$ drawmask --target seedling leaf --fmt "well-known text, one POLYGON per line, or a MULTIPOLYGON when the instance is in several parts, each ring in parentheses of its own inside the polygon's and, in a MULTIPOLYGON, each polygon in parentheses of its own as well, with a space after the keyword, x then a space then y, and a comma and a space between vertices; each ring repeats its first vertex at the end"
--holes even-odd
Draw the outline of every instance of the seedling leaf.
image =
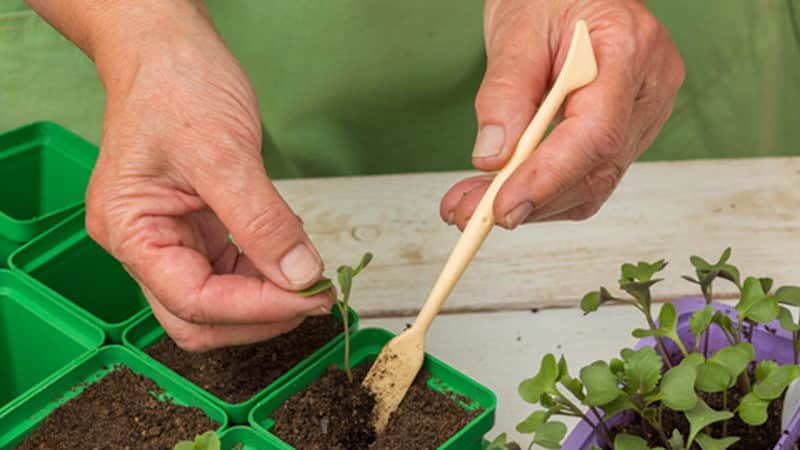
POLYGON ((704 433, 699 433, 695 440, 702 450, 726 450, 741 439, 738 437, 729 437, 718 439, 716 439, 704 433))
POLYGON ((697 367, 697 373, 696 388, 701 391, 709 393, 720 392, 727 390, 731 384, 735 382, 735 378, 731 376, 729 370, 724 366, 716 362, 709 360, 697 367))
POLYGON ((533 441, 535 444, 548 449, 561 449, 561 442, 567 432, 567 426, 563 423, 554 421, 542 424, 535 433, 533 441))
POLYGON ((783 286, 778 289, 775 294, 778 299, 780 303, 793 306, 800 306, 800 286, 783 286))
POLYGON ((536 432, 550 417, 552 413, 542 410, 534 412, 521 422, 517 424, 516 429, 519 432, 525 434, 531 434, 536 432))
POLYGON ((769 404, 769 400, 764 400, 758 397, 755 393, 752 392, 745 395, 742 399, 737 409, 740 418, 746 423, 753 426, 761 425, 767 421, 767 409, 769 404))
POLYGON ((772 400, 781 396, 790 383, 800 376, 800 366, 792 365, 783 365, 773 369, 759 382, 754 385, 752 393, 764 400, 772 400))
POLYGON ((631 394, 647 395, 653 391, 661 378, 661 374, 663 366, 663 360, 655 351, 652 347, 647 346, 635 351, 625 351, 621 352, 624 362, 624 375, 626 390, 631 394))
POLYGON ((698 401, 696 393, 694 390, 697 374, 696 368, 686 364, 681 364, 672 368, 665 373, 662 381, 660 390, 657 396, 668 408, 678 411, 687 411, 695 407, 698 401))
POLYGON ((584 402, 590 406, 601 406, 609 403, 618 397, 620 393, 617 377, 612 373, 607 363, 603 361, 598 361, 580 370, 580 377, 586 389, 587 393, 584 402))
POLYGON ((297 293, 305 297, 316 295, 323 292, 331 290, 333 286, 332 280, 328 278, 323 278, 316 282, 315 284, 308 288, 297 293))
POLYGON ((717 363, 725 367, 733 378, 737 377, 744 371, 747 366, 755 357, 755 348, 749 343, 743 342, 728 347, 724 347, 708 359, 711 361, 717 363))
POLYGON ((704 309, 696 312, 689 318, 689 323, 692 333, 698 341, 703 333, 707 330, 711 323, 714 313, 712 305, 707 305, 704 309))
POLYGON ((486 448, 486 450, 507 450, 507 433, 502 433, 495 438, 495 439, 490 442, 486 448))
POLYGON ((761 360, 757 365, 755 369, 755 375, 756 383, 760 383, 775 369, 780 365, 777 362, 769 360, 761 360))
POLYGON ((559 372, 554 354, 546 354, 541 360, 539 372, 533 377, 525 380, 519 385, 518 392, 521 398, 527 402, 534 404, 539 403, 542 393, 555 393, 555 385, 559 372))
POLYGON ((793 316, 791 312, 788 308, 782 306, 779 308, 778 319, 779 323, 784 330, 791 332, 800 331, 800 324, 796 323, 793 316))
POLYGON ((593 291, 586 294, 582 299, 580 305, 581 308, 584 313, 587 314, 598 310, 601 303, 600 292, 598 291, 593 291))
POLYGON ((695 436, 707 426, 720 421, 727 420, 733 417, 733 413, 726 411, 717 411, 711 408, 702 400, 698 399, 694 407, 686 411, 685 415, 690 426, 690 431, 686 446, 690 449, 695 437, 695 436))
POLYGON ((174 446, 173 450, 221 450, 221 442, 215 431, 209 431, 195 437, 194 441, 180 441, 174 446))
MULTIPOLYGON (((619 433, 615 438, 614 443, 614 450, 650 450, 645 440, 640 437, 623 433, 619 433)), ((663 450, 663 447, 658 447, 652 450, 663 450)))

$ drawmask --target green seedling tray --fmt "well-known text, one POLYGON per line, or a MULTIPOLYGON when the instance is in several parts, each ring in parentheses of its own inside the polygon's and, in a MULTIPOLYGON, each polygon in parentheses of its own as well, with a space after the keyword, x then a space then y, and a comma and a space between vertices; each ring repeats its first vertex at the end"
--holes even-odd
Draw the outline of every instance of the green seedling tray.
POLYGON ((220 436, 222 444, 222 450, 230 450, 234 448, 241 450, 270 450, 279 449, 280 440, 271 435, 262 433, 249 427, 243 426, 236 426, 225 430, 220 436), (239 443, 240 447, 234 447, 239 443))
POLYGON ((0 134, 0 222, 0 238, 12 242, 23 243, 49 228, 80 208, 84 200, 85 192, 98 152, 95 146, 56 124, 44 122, 37 122, 0 134))
POLYGON ((24 273, 33 284, 91 321, 103 330, 111 343, 121 343, 122 333, 126 327, 149 310, 146 300, 135 280, 126 272, 122 265, 89 237, 84 226, 84 211, 80 210, 46 232, 38 236, 12 253, 8 261, 13 270, 24 273))
POLYGON ((227 424, 227 417, 225 413, 206 398, 196 395, 186 384, 184 380, 178 379, 149 363, 122 346, 112 345, 104 347, 77 361, 60 373, 58 377, 50 382, 12 409, 0 415, 0 450, 12 449, 47 416, 59 406, 82 392, 85 386, 96 382, 111 370, 114 365, 121 364, 153 380, 177 404, 199 407, 211 418, 220 423, 218 430, 224 429, 227 424))
POLYGON ((10 240, 0 237, 0 268, 8 268, 8 259, 11 253, 19 247, 19 244, 10 240))
POLYGON ((43 295, 21 280, 20 276, 8 270, 0 270, 0 414, 12 408, 40 386, 52 378, 62 368, 97 349, 104 341, 103 332, 86 320, 43 295))
MULTIPOLYGON (((426 354, 423 366, 432 374, 428 384, 430 388, 441 392, 449 391, 469 399, 472 404, 458 403, 466 409, 484 408, 483 412, 439 448, 441 450, 481 450, 484 435, 493 427, 496 402, 496 396, 488 389, 434 357, 426 354)), ((344 342, 317 360, 277 390, 271 393, 255 406, 248 417, 252 427, 263 432, 269 432, 275 422, 270 418, 271 414, 291 396, 306 389, 311 382, 321 377, 332 364, 343 368, 344 350, 344 342)), ((351 361, 354 367, 374 360, 388 341, 395 335, 384 329, 369 328, 354 333, 351 340, 351 361)), ((294 448, 281 440, 278 449, 289 450, 294 448)))
MULTIPOLYGON (((186 380, 196 391, 210 399, 227 413, 234 424, 246 424, 248 420, 248 414, 255 404, 263 398, 280 387, 323 355, 332 350, 343 339, 343 333, 340 334, 288 371, 262 390, 246 401, 233 404, 223 400, 187 379, 186 380)), ((155 344, 165 337, 166 333, 151 312, 139 318, 126 329, 123 335, 123 341, 124 345, 143 357, 168 370, 176 376, 183 377, 168 367, 145 353, 144 349, 155 344)), ((357 330, 359 318, 356 312, 350 308, 349 313, 351 333, 357 330)), ((339 311, 334 307, 333 314, 339 317, 339 311)))

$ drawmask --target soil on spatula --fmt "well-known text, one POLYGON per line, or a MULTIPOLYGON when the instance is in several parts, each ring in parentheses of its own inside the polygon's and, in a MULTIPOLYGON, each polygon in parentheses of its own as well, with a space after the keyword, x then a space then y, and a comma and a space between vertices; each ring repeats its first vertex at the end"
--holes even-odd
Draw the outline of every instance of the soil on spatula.
POLYGON ((479 414, 480 410, 466 411, 446 395, 431 389, 426 384, 430 376, 424 369, 417 377, 400 406, 392 416, 384 432, 378 437, 370 422, 375 401, 372 393, 360 385, 370 365, 363 365, 353 370, 354 382, 349 382, 344 371, 334 367, 329 368, 325 375, 311 384, 307 389, 292 396, 272 414, 275 424, 271 432, 298 449, 311 450, 397 450, 402 449, 435 450, 479 414))
MULTIPOLYGON (((768 409, 768 419, 765 424, 755 427, 746 424, 739 419, 738 415, 728 421, 727 428, 727 436, 737 436, 741 439, 727 450, 749 450, 772 449, 782 436, 781 425, 781 418, 783 402, 783 396, 771 403, 768 409)), ((616 428, 612 432, 622 432, 641 437, 648 441, 650 447, 663 446, 656 431, 646 422, 637 416, 633 422, 616 428)), ((689 427, 684 414, 670 410, 664 409, 662 420, 668 437, 676 427, 684 437, 688 435, 689 427)), ((699 393, 700 397, 712 408, 718 410, 723 410, 722 394, 699 393)), ((728 410, 734 412, 740 401, 741 395, 737 386, 728 391, 728 410)), ((705 429, 705 432, 716 438, 722 437, 722 422, 718 422, 705 429)), ((699 446, 694 444, 691 450, 700 450, 699 446)))
POLYGON ((263 389, 300 362, 330 341, 342 331, 341 323, 332 315, 308 317, 296 330, 261 343, 214 350, 203 353, 194 353, 183 351, 168 337, 145 349, 146 353, 184 377, 228 403, 237 403, 244 402, 263 389))
POLYGON ((75 397, 53 411, 16 449, 20 450, 37 449, 172 449, 178 441, 194 439, 196 435, 219 428, 219 424, 205 415, 202 409, 177 405, 169 401, 159 401, 153 395, 163 392, 153 381, 123 366, 118 367, 75 397))

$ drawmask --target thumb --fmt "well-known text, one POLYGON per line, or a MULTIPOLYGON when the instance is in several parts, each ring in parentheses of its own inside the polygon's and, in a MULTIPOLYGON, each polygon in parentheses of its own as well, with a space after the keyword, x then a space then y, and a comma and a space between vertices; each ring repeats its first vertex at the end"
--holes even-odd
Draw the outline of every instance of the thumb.
POLYGON ((511 7, 505 12, 506 2, 488 2, 485 16, 486 26, 487 68, 475 102, 479 129, 472 155, 473 165, 478 169, 488 171, 499 170, 506 162, 525 128, 541 102, 550 79, 551 61, 547 38, 532 25, 533 18, 525 18, 526 13, 511 7))
POLYGON ((275 284, 286 290, 300 290, 308 287, 321 277, 323 265, 320 255, 303 229, 301 222, 269 180, 261 164, 252 164, 241 169, 235 174, 227 174, 219 183, 197 191, 229 230, 238 246, 259 271, 275 284))

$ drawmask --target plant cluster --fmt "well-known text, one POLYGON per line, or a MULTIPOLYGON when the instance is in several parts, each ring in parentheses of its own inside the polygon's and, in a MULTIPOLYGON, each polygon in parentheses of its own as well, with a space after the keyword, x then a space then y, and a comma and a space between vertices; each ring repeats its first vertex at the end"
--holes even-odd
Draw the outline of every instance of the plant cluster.
MULTIPOLYGON (((361 260, 357 266, 353 267, 346 265, 339 266, 337 269, 337 278, 339 286, 340 296, 336 300, 335 305, 338 310, 343 327, 345 351, 344 352, 344 369, 348 378, 352 382, 353 378, 350 361, 350 344, 349 303, 352 287, 352 280, 356 276, 369 264, 373 257, 372 253, 368 252, 363 255, 361 260)), ((323 278, 308 289, 300 292, 301 295, 308 296, 315 295, 327 291, 336 292, 332 280, 328 278, 323 278)))
MULTIPOLYGON (((645 346, 637 350, 626 348, 610 361, 597 361, 581 369, 577 378, 570 374, 566 360, 547 353, 542 359, 538 373, 520 384, 518 392, 524 401, 541 407, 517 425, 517 432, 531 435, 530 448, 535 444, 545 448, 558 449, 568 427, 552 418, 559 416, 578 417, 591 426, 599 437, 601 445, 618 450, 648 450, 648 444, 643 438, 623 433, 613 433, 607 424, 608 420, 622 413, 637 415, 657 432, 660 441, 657 449, 684 450, 698 447, 704 450, 724 450, 738 441, 740 437, 728 435, 727 422, 736 415, 747 425, 758 426, 767 422, 770 402, 781 399, 787 386, 800 375, 800 368, 795 364, 782 365, 770 360, 757 361, 752 339, 755 326, 778 320, 783 328, 793 333, 794 362, 798 360, 800 326, 786 306, 800 306, 800 287, 784 286, 772 293, 772 279, 748 277, 741 281, 739 270, 728 262, 731 252, 728 248, 714 264, 693 255, 690 260, 695 270, 695 277, 683 277, 698 285, 706 301, 706 307, 692 314, 688 322, 694 339, 681 340, 677 331, 678 319, 675 307, 670 302, 663 305, 656 321, 653 312, 651 287, 663 280, 655 276, 667 266, 663 260, 652 263, 623 264, 618 288, 627 296, 617 296, 605 288, 585 294, 580 306, 587 315, 607 303, 627 303, 642 312, 647 327, 633 330, 635 338, 653 337, 656 347, 645 346), (732 283, 739 292, 735 318, 713 308, 711 301, 714 282, 719 279, 732 283), (666 428, 662 419, 667 409, 683 414, 689 425, 688 434, 666 428), (709 349, 709 334, 716 326, 724 336, 726 345, 711 355, 709 349), (716 411, 704 401, 708 394, 722 395, 723 408, 716 411), (734 409, 728 397, 733 389, 743 395, 734 409), (721 423, 722 432, 711 435, 709 425, 721 423)), ((512 449, 503 433, 490 445, 489 449, 512 449)))

